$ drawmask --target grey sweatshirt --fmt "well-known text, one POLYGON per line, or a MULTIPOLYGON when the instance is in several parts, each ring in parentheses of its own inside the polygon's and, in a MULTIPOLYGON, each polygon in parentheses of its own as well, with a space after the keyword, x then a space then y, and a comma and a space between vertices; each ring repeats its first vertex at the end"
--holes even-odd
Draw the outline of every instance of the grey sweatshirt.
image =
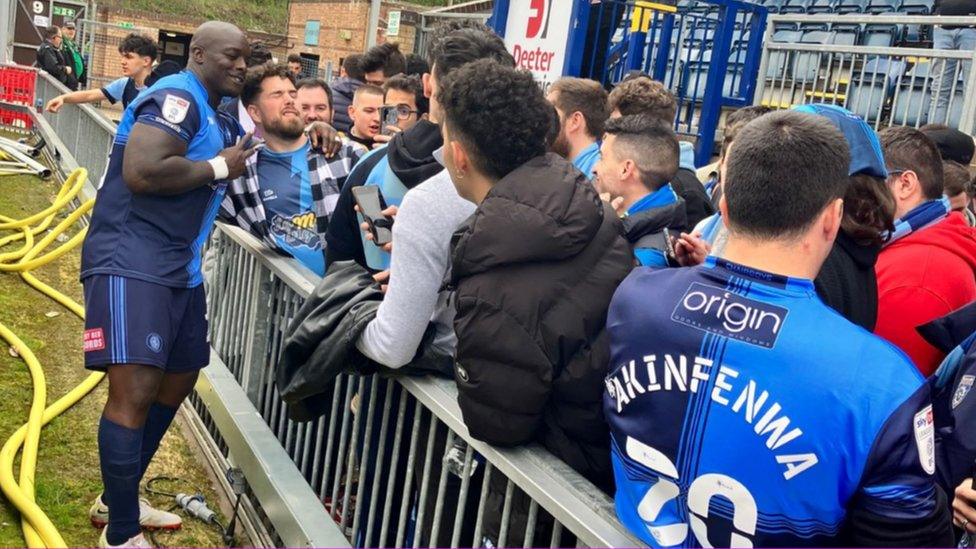
POLYGON ((434 322, 436 331, 433 346, 438 352, 453 355, 456 345, 453 324, 454 312, 449 293, 439 291, 449 273, 451 236, 460 224, 474 213, 475 206, 458 195, 447 171, 443 171, 412 189, 405 195, 393 225, 393 249, 391 257, 389 286, 375 319, 369 323, 357 342, 357 348, 367 357, 390 368, 398 368, 407 364, 415 355, 429 323, 434 322))

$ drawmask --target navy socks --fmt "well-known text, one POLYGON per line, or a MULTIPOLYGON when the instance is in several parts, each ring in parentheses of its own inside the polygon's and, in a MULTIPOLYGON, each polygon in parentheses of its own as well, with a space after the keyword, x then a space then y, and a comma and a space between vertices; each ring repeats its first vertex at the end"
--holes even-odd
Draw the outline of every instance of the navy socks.
POLYGON ((111 501, 110 518, 106 534, 108 543, 112 545, 120 545, 140 532, 139 515, 139 484, 141 476, 141 458, 144 429, 132 429, 116 424, 103 416, 99 424, 98 439, 100 463, 105 493, 103 501, 111 501))
POLYGON ((177 412, 178 408, 174 408, 158 403, 153 403, 148 412, 143 434, 141 452, 140 478, 144 475, 152 459, 158 448, 163 437, 173 420, 177 412))

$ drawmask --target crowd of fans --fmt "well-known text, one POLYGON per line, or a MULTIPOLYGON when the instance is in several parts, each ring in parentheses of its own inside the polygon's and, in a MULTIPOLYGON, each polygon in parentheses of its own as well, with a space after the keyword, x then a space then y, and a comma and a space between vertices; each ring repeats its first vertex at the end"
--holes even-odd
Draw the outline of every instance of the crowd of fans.
MULTIPOLYGON (((969 477, 976 450, 957 421, 974 378, 976 354, 938 369, 948 352, 976 330, 967 307, 976 299, 976 233, 972 227, 972 138, 944 126, 875 130, 841 107, 813 104, 782 112, 751 106, 728 115, 716 177, 705 186, 696 176, 691 145, 673 132, 676 99, 661 83, 635 74, 609 91, 593 80, 563 77, 544 94, 527 73, 518 71, 500 39, 479 24, 451 23, 433 33, 426 63, 413 75, 398 48, 387 44, 347 59, 331 90, 268 63, 250 70, 242 100, 266 142, 242 192, 228 192, 226 216, 325 277, 299 316, 305 354, 288 346, 278 379, 285 400, 300 393, 307 419, 324 413, 314 397, 339 365, 310 364, 328 346, 329 358, 383 370, 452 376, 467 429, 474 438, 505 447, 537 442, 616 499, 619 518, 646 544, 863 545, 943 545, 976 525, 969 477), (332 158, 309 148, 300 127, 316 119, 338 128, 344 152, 332 158), (361 187, 376 187, 386 209, 367 218, 356 197, 361 187), (391 229, 391 241, 375 243, 377 221, 391 229), (318 159, 317 176, 304 177, 305 156, 318 159), (315 88, 320 108, 306 104, 305 88, 315 88), (253 223, 242 213, 263 209, 264 221, 253 223), (279 155, 298 151, 300 158, 281 162, 279 155)), ((484 544, 496 543, 505 483, 489 482, 484 544)), ((509 519, 515 526, 527 520, 527 502, 515 501, 509 519)))
MULTIPOLYGON (((976 532, 976 493, 970 487, 976 444, 965 428, 976 371, 976 246, 971 137, 944 126, 873 128, 838 106, 811 104, 776 113, 765 107, 746 107, 728 115, 715 178, 705 185, 696 177, 692 146, 673 132, 677 103, 670 90, 645 75, 632 75, 608 92, 599 82, 567 76, 543 92, 528 73, 519 71, 501 39, 481 24, 455 20, 432 31, 426 59, 404 54, 392 43, 346 58, 332 83, 307 77, 297 56, 277 65, 266 50, 252 49, 242 93, 220 107, 261 140, 261 147, 226 191, 220 215, 323 278, 300 314, 276 375, 282 395, 307 420, 327 412, 321 401, 332 377, 345 370, 426 373, 454 377, 466 427, 474 438, 505 447, 537 442, 615 498, 620 519, 641 540, 654 546, 947 545, 964 532, 976 532), (304 129, 313 122, 336 129, 319 147, 304 129), (369 191, 381 199, 378 209, 360 201, 369 191), (378 226, 392 235, 380 242, 378 226)), ((64 95, 47 106, 98 100, 130 102, 150 81, 156 45, 134 34, 122 43, 125 78, 100 90, 64 95)), ((60 79, 84 74, 56 27, 38 53, 40 65, 60 79)), ((497 544, 506 485, 497 477, 487 485, 484 545, 497 544)), ((507 516, 514 526, 530 520, 527 501, 516 501, 507 516)))

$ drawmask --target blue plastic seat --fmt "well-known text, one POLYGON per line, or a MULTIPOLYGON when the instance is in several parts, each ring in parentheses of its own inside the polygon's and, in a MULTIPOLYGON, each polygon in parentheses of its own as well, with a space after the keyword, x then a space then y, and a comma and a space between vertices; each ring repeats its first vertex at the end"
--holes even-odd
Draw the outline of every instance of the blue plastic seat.
MULTIPOLYGON (((768 58, 766 78, 782 78, 790 68, 788 61, 789 57, 789 52, 781 51, 771 51, 768 58)), ((793 30, 779 30, 774 33, 773 38, 773 42, 790 43, 798 43, 802 35, 799 31, 793 30)))
MULTIPOLYGON (((820 63, 828 58, 826 54, 811 52, 798 52, 795 56, 793 66, 793 79, 807 82, 816 80, 819 72, 820 63)), ((831 31, 808 31, 803 34, 799 42, 805 44, 833 44, 835 33, 831 31)))

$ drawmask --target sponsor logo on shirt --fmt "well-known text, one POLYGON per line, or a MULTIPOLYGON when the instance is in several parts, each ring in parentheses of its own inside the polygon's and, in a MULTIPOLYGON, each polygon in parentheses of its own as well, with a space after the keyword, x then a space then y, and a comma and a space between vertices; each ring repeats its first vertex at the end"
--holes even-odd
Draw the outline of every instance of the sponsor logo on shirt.
POLYGON ((106 346, 102 328, 92 328, 94 329, 85 330, 83 337, 83 352, 90 352, 104 350, 106 346))
POLYGON ((312 229, 315 225, 315 214, 312 212, 307 212, 290 218, 285 218, 279 215, 274 215, 271 221, 270 226, 272 233, 283 240, 286 245, 294 247, 304 246, 316 250, 321 249, 321 244, 319 235, 312 229), (309 227, 302 226, 307 222, 309 227))
POLYGON ((689 287, 672 314, 672 320, 706 332, 766 348, 773 347, 788 313, 788 309, 755 300, 715 287, 695 282, 689 287))
POLYGON ((930 404, 915 414, 913 421, 915 438, 919 454, 920 463, 927 474, 934 474, 936 462, 935 457, 933 406, 930 404))
POLYGON ((162 114, 166 120, 175 124, 181 123, 185 118, 188 112, 190 105, 189 101, 176 95, 166 94, 162 109, 162 114))

